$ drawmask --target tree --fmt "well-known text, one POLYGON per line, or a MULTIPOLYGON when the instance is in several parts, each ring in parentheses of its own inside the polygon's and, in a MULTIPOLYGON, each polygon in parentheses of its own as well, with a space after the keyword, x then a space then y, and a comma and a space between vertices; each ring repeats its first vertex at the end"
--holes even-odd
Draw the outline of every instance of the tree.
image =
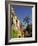
POLYGON ((25 21, 25 25, 27 22, 26 32, 27 30, 31 37, 30 31, 31 33, 32 30, 32 25, 31 23, 31 27, 29 23, 30 23, 30 20, 32 20, 30 16, 26 16, 23 21, 24 23, 25 21))
POLYGON ((32 23, 30 26, 29 24, 26 28, 27 32, 28 30, 29 36, 32 36, 32 23))
POLYGON ((26 16, 23 21, 24 23, 25 21, 25 25, 27 23, 28 25, 31 19, 31 17, 30 16, 26 16))

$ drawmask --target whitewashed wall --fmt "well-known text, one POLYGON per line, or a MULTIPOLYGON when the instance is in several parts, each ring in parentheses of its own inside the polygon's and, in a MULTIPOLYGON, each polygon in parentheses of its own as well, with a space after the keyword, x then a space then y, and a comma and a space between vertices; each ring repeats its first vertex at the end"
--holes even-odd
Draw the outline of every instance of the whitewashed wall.
POLYGON ((38 2, 37 4, 37 43, 38 41, 38 2))

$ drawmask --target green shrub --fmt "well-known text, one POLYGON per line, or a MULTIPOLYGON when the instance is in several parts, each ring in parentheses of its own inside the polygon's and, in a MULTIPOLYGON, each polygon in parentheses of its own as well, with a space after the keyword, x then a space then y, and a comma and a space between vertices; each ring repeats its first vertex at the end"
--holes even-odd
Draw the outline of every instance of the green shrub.
POLYGON ((11 38, 17 38, 18 32, 18 31, 15 26, 12 26, 11 31, 11 38))

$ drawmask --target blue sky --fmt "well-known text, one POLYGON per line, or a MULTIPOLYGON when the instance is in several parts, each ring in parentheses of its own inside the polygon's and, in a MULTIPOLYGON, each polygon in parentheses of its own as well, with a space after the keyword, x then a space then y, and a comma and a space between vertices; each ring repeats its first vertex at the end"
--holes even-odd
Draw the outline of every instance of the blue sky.
POLYGON ((31 7, 27 7, 19 6, 14 6, 15 12, 16 12, 16 16, 19 17, 20 20, 22 21, 25 16, 32 16, 32 8, 31 7))
MULTIPOLYGON (((14 6, 14 9, 16 13, 16 16, 21 20, 19 21, 23 21, 24 17, 26 16, 30 16, 32 19, 32 7, 28 7, 18 6, 14 6)), ((30 22, 31 22, 31 21, 30 20, 30 22)))

